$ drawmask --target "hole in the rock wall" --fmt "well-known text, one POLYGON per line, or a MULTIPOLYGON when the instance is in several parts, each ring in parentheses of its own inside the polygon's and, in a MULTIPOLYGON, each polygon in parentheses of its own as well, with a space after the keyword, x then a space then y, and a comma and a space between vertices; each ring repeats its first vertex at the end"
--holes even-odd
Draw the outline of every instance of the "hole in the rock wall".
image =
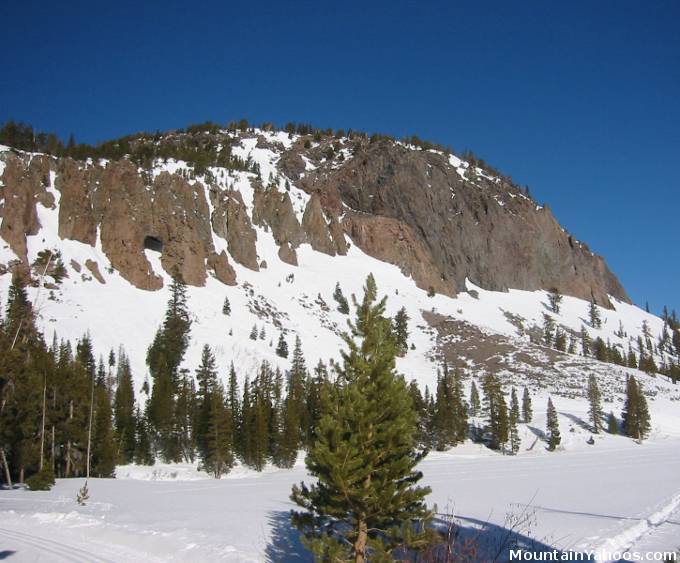
POLYGON ((156 237, 149 235, 144 238, 144 248, 150 250, 158 252, 162 252, 163 248, 163 242, 156 237))

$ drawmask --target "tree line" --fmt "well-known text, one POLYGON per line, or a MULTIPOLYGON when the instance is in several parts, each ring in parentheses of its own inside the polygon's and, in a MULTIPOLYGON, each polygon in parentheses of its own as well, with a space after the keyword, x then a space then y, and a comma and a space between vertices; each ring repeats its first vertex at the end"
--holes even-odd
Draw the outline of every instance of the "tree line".
MULTIPOLYGON (((308 367, 299 337, 295 339, 289 369, 284 371, 264 360, 255 374, 247 374, 241 386, 233 364, 223 385, 211 347, 204 345, 200 363, 193 373, 182 366, 190 340, 191 325, 185 284, 178 277, 173 280, 164 319, 146 353, 149 378, 136 398, 131 365, 123 347, 97 359, 90 336, 85 334, 73 345, 56 337, 48 345, 36 325, 35 313, 21 277, 14 275, 0 329, 0 347, 6 351, 0 360, 0 455, 4 481, 24 481, 27 476, 45 470, 59 477, 84 476, 113 477, 116 464, 152 464, 158 459, 165 462, 198 462, 202 468, 219 478, 238 461, 258 471, 270 463, 280 467, 292 467, 300 450, 311 450, 322 415, 322 396, 339 381, 339 366, 334 362, 308 367)), ((472 379, 468 396, 464 391, 464 374, 443 363, 434 393, 426 387, 423 394, 414 380, 406 387, 416 418, 416 442, 424 449, 446 450, 470 438, 509 454, 516 454, 520 446, 518 422, 532 422, 532 398, 526 387, 520 403, 516 389, 504 390, 496 374, 483 375, 479 389, 472 379)), ((639 440, 649 432, 649 416, 641 389, 632 377, 628 386, 629 397, 623 416, 622 432, 639 440)), ((408 316, 403 308, 389 322, 389 334, 397 357, 408 350, 408 316)), ((597 433, 604 423, 601 405, 591 402, 593 430, 597 433)), ((335 295, 339 310, 349 312, 348 304, 338 284, 335 295)), ((558 445, 559 428, 547 428, 552 449, 558 445)), ((610 413, 609 431, 619 430, 617 419, 610 413)), ((600 397, 596 382, 591 382, 589 396, 600 397)), ((276 349, 279 356, 288 358, 282 351, 282 336, 276 349)), ((226 315, 231 311, 226 299, 222 310, 226 315)))

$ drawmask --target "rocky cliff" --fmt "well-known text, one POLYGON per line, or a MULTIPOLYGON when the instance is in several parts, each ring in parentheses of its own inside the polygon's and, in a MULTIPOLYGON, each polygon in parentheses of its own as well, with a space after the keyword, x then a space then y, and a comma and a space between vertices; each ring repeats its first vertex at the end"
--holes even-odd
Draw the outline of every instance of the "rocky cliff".
MULTIPOLYGON (((212 132, 211 142, 248 163, 249 169, 234 170, 216 151, 215 165, 199 168, 188 162, 164 158, 141 166, 128 159, 79 161, 11 150, 0 151, 0 234, 16 257, 1 266, 0 271, 30 268, 26 238, 40 233, 38 206, 58 210, 58 236, 92 246, 99 245, 115 270, 136 287, 153 291, 163 285, 144 253, 149 250, 160 252, 163 269, 178 273, 191 285, 203 285, 209 274, 226 284, 237 283, 233 262, 255 271, 264 266, 258 254, 258 238, 270 232, 281 260, 297 266, 297 249, 304 244, 330 256, 347 254, 349 243, 376 258, 396 265, 421 288, 449 295, 465 290, 465 278, 488 290, 557 288, 562 293, 609 305, 608 294, 627 302, 626 292, 602 259, 562 229, 548 208, 542 207, 503 177, 441 151, 423 150, 387 139, 312 137, 249 130, 242 132, 212 132)), ((177 135, 167 134, 158 143, 177 143, 177 135)))

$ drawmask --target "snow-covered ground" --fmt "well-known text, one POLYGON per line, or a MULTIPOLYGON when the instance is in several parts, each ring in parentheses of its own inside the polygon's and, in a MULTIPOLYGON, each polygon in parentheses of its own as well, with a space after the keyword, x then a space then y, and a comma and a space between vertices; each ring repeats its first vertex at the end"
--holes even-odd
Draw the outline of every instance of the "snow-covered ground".
MULTIPOLYGON (((273 470, 257 473, 239 468, 222 480, 214 480, 189 467, 120 468, 118 480, 91 479, 90 500, 84 508, 75 502, 76 493, 83 483, 82 479, 59 480, 52 492, 6 491, 0 492, 0 554, 12 554, 10 561, 311 561, 289 523, 291 485, 307 478, 302 459, 292 470, 273 470)), ((599 438, 594 446, 585 445, 585 435, 580 431, 565 450, 548 454, 540 443, 530 451, 526 441, 518 457, 501 456, 471 442, 447 452, 432 452, 421 465, 425 483, 433 488, 428 503, 437 505, 439 514, 455 514, 463 537, 475 537, 483 552, 492 551, 508 534, 513 516, 519 522, 510 536, 522 546, 535 550, 559 549, 563 551, 644 552, 671 550, 680 548, 680 440, 676 438, 654 440, 640 445, 619 436, 599 438)))

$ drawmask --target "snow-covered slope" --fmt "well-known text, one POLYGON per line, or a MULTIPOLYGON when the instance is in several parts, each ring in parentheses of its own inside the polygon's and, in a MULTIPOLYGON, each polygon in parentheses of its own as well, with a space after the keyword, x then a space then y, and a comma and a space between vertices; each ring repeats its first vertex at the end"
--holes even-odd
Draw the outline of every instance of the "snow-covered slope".
MULTIPOLYGON (((505 335, 519 348, 530 346, 526 332, 531 326, 542 326, 549 296, 543 291, 487 291, 467 281, 467 290, 452 298, 439 294, 431 297, 397 267, 365 254, 347 238, 349 250, 346 256, 329 256, 303 244, 297 249, 298 267, 281 261, 271 230, 256 226, 258 262, 267 265, 256 272, 230 259, 236 273, 237 285, 229 287, 209 276, 205 287, 189 287, 189 302, 193 321, 190 346, 184 365, 191 370, 197 366, 202 346, 207 343, 214 349, 221 373, 225 375, 232 361, 242 379, 265 358, 286 370, 289 362, 277 356, 274 350, 281 331, 292 348, 295 336, 300 336, 309 365, 337 357, 348 317, 339 313, 332 295, 338 281, 345 295, 360 295, 368 273, 374 274, 381 294, 388 296, 388 314, 405 307, 411 320, 409 343, 414 346, 398 363, 398 369, 408 377, 432 388, 436 378, 439 341, 435 332, 422 315, 425 311, 475 326, 484 333, 505 335), (253 341, 248 338, 253 324, 266 331, 265 341, 253 341), (225 296, 230 300, 232 312, 228 317, 221 312, 225 296)), ((36 203, 40 231, 27 237, 28 261, 32 263, 42 249, 59 250, 69 275, 56 289, 33 287, 29 291, 48 341, 54 333, 60 338, 74 340, 89 330, 98 353, 105 355, 123 344, 131 360, 135 379, 140 386, 146 376, 145 353, 163 317, 170 277, 160 264, 160 254, 149 250, 144 251, 156 274, 164 279, 164 290, 142 291, 126 281, 112 266, 101 246, 100 232, 95 247, 59 237, 59 211, 60 191, 55 188, 55 174, 51 171, 47 191, 54 198, 54 207, 36 203), (99 282, 84 268, 78 273, 72 264, 84 265, 88 259, 96 263, 105 284, 99 282)), ((588 326, 588 302, 565 295, 559 314, 550 313, 558 327, 577 334, 585 325, 591 338, 599 337, 626 352, 629 347, 638 352, 637 336, 647 329, 652 342, 657 342, 664 328, 663 320, 636 307, 610 297, 614 309, 599 308, 603 325, 598 329, 588 326)), ((259 146, 257 137, 242 140, 234 149, 236 156, 256 162, 263 178, 277 178, 281 185, 285 182, 277 166, 281 152, 259 146)), ((217 188, 240 191, 249 214, 253 212, 252 174, 212 166, 210 173, 217 188)), ((568 356, 565 364, 592 366, 600 372, 625 374, 630 371, 577 356, 568 356)), ((310 195, 289 181, 289 196, 300 222, 310 195)), ((258 131, 259 137, 274 145, 288 147, 297 139, 286 134, 258 131)), ((175 173, 188 165, 171 159, 154 165, 153 176, 165 171, 175 173)), ((645 382, 662 390, 661 396, 676 396, 666 382, 636 372, 645 382)), ((8 245, 0 240, 0 264, 18 259, 8 245)), ((212 232, 215 251, 229 254, 226 241, 212 232)), ((0 276, 0 295, 6 296, 10 275, 0 276)), ((208 203, 206 180, 201 176, 189 182, 204 187, 208 203)), ((655 358, 659 365, 666 363, 670 356, 658 352, 655 358)), ((472 375, 485 368, 466 362, 472 375)), ((465 168, 468 164, 451 156, 457 168, 465 168)))

